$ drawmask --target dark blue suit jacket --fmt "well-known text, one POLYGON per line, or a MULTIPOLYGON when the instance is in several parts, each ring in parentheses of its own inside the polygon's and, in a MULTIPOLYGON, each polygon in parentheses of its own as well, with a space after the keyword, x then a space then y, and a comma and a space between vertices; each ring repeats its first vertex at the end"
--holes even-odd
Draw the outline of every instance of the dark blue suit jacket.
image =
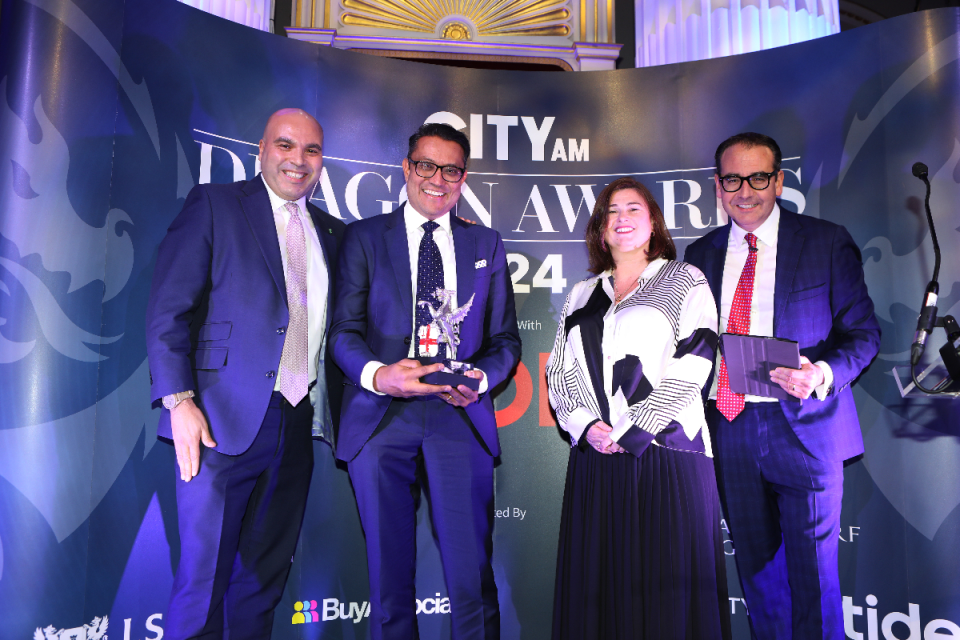
MULTIPOLYGON (((865 285, 860 251, 845 228, 833 223, 780 209, 774 301, 774 336, 798 342, 801 354, 812 362, 823 361, 830 365, 834 375, 834 386, 828 398, 822 401, 812 397, 801 404, 787 401, 779 402, 786 418, 801 442, 815 458, 822 460, 843 460, 864 452, 862 436, 850 386, 878 353, 880 329, 865 285)), ((724 267, 731 222, 691 244, 685 252, 684 260, 700 269, 706 276, 719 308, 724 267)))
MULTIPOLYGON (((335 313, 329 343, 330 354, 345 376, 342 415, 336 450, 337 457, 347 461, 352 460, 371 436, 385 414, 393 397, 373 393, 360 386, 362 368, 373 359, 389 365, 407 357, 413 330, 412 278, 406 230, 402 206, 392 213, 351 223, 344 234, 337 272, 335 313)), ((516 317, 513 290, 502 241, 497 231, 478 225, 471 225, 451 215, 456 260, 458 304, 462 304, 475 294, 472 307, 461 326, 457 360, 472 363, 487 375, 489 391, 508 378, 520 357, 521 347, 516 317)), ((492 398, 488 392, 479 401, 467 407, 466 412, 490 453, 496 457, 500 452, 492 398)))
MULTIPOLYGON (((258 174, 252 180, 223 185, 207 184, 193 188, 159 248, 147 313, 147 345, 151 376, 151 397, 155 401, 169 394, 191 389, 197 392, 197 403, 206 415, 218 452, 235 456, 247 450, 258 433, 274 388, 289 316, 286 299, 286 288, 276 227, 265 184, 258 174)), ((333 268, 345 224, 310 204, 307 204, 331 275, 328 296, 328 328, 332 310, 333 268)), ((336 368, 330 365, 318 371, 318 384, 329 383, 332 414, 336 416, 342 384, 336 368)), ((172 438, 169 411, 163 410, 157 434, 162 437, 172 438)))

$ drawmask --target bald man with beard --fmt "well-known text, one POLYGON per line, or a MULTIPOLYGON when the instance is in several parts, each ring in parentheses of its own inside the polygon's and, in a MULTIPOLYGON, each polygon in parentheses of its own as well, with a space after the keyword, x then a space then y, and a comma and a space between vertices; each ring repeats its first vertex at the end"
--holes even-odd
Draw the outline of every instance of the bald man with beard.
POLYGON ((343 378, 324 355, 331 310, 331 281, 344 224, 308 202, 321 173, 323 130, 313 117, 300 109, 284 109, 271 115, 259 145, 261 174, 248 181, 194 187, 159 247, 147 315, 147 342, 154 403, 163 407, 157 436, 174 443, 177 460, 176 490, 181 552, 165 626, 165 639, 222 638, 225 626, 231 639, 269 638, 298 538, 313 467, 312 428, 332 443, 343 378))

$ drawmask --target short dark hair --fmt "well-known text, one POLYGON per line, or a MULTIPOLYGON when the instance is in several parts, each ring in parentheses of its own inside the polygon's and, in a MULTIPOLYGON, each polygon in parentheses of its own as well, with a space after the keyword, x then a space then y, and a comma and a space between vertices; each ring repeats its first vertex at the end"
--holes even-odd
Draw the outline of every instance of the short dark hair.
POLYGON ((465 170, 470 156, 470 144, 467 136, 463 133, 446 124, 440 123, 425 123, 419 127, 417 131, 409 137, 408 158, 412 156, 416 149, 420 139, 424 137, 437 137, 444 140, 457 143, 463 151, 464 165, 465 170))
POLYGON ((743 132, 730 137, 722 142, 718 147, 715 153, 715 170, 717 175, 721 175, 721 170, 720 166, 723 153, 731 147, 739 144, 749 148, 760 146, 767 147, 773 153, 774 159, 774 172, 779 172, 781 167, 782 155, 780 147, 774 139, 766 135, 752 132, 743 132))
POLYGON ((592 214, 587 224, 585 237, 589 258, 589 272, 596 274, 612 269, 616 266, 610 251, 603 239, 607 220, 607 212, 611 199, 616 192, 631 189, 637 191, 646 203, 650 215, 651 229, 650 241, 646 253, 648 260, 654 260, 662 257, 674 261, 677 255, 676 247, 666 226, 663 214, 657 202, 647 187, 632 177, 621 177, 614 180, 603 189, 598 197, 592 214))

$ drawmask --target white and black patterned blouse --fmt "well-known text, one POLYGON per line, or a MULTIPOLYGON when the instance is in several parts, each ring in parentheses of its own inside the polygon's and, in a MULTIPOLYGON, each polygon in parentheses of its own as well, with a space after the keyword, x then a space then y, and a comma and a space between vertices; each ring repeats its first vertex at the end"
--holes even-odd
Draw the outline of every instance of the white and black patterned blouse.
POLYGON ((712 456, 701 394, 714 362, 718 323, 716 305, 705 276, 696 268, 685 263, 658 259, 647 265, 636 288, 615 306, 611 271, 577 283, 569 295, 562 311, 554 346, 546 366, 549 397, 562 428, 569 433, 575 446, 587 428, 599 419, 613 427, 611 438, 638 457, 650 444, 712 456))

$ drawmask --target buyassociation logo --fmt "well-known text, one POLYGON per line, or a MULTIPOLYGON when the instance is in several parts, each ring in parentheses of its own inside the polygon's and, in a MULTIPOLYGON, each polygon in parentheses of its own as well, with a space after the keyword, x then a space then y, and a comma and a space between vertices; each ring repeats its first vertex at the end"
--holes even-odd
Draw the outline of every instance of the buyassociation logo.
POLYGON ((299 624, 314 623, 319 621, 342 620, 352 620, 355 624, 370 614, 370 602, 342 602, 336 598, 326 598, 321 601, 318 608, 318 600, 305 600, 293 603, 295 612, 292 617, 292 624, 299 624))
POLYGON ((109 619, 109 615, 101 617, 94 617, 91 623, 83 625, 79 627, 68 629, 57 629, 51 625, 42 629, 38 627, 34 632, 33 640, 108 640, 107 632, 109 619))
POLYGON ((307 601, 297 601, 294 605, 295 612, 292 618, 292 624, 300 624, 317 622, 319 619, 317 611, 317 600, 309 600, 307 601))
MULTIPOLYGON (((369 601, 357 602, 341 601, 337 598, 327 598, 320 600, 319 607, 317 600, 302 600, 294 603, 294 613, 292 617, 292 624, 303 624, 321 621, 342 620, 350 620, 356 624, 370 615, 371 607, 369 601)), ((436 592, 433 598, 416 599, 416 614, 421 615, 450 614, 450 602, 448 597, 441 597, 441 592, 436 592)))

